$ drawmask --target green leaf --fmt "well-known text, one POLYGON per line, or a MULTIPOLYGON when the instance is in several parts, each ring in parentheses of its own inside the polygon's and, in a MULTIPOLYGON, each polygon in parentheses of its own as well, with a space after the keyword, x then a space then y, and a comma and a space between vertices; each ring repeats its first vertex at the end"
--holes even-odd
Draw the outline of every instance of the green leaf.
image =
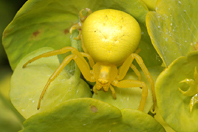
POLYGON ((64 132, 62 131, 77 132, 103 132, 101 131, 108 132, 128 132, 126 131, 135 132, 139 131, 142 132, 165 132, 162 126, 154 119, 150 116, 144 113, 137 110, 128 109, 124 109, 120 110, 119 109, 101 101, 89 98, 85 98, 83 99, 73 99, 65 102, 65 103, 58 106, 53 109, 47 110, 44 112, 39 113, 31 117, 24 122, 24 129, 20 132, 33 132, 37 131, 42 132, 52 132, 57 131, 64 132))
POLYGON ((0 109, 1 107, 0 112, 0 130, 3 132, 13 132, 18 131, 22 129, 22 123, 18 116, 16 115, 14 111, 13 112, 11 108, 10 110, 9 104, 10 106, 10 101, 6 100, 2 95, 0 92, 0 109))
MULTIPOLYGON (((93 98, 106 102, 115 106, 120 109, 127 108, 138 109, 140 104, 141 97, 142 91, 143 90, 138 87, 126 88, 122 88, 114 87, 115 89, 116 99, 113 98, 112 93, 110 90, 107 92, 102 91, 98 91, 98 92, 97 96, 95 93, 93 96, 93 98)), ((148 113, 151 108, 153 104, 153 97, 151 88, 150 84, 142 71, 140 71, 141 75, 142 81, 145 82, 149 90, 148 93, 148 95, 144 110, 145 113, 148 113)), ((154 79, 154 83, 157 77, 164 68, 160 67, 151 67, 153 68, 149 68, 149 73, 150 71, 152 78, 154 79)), ((138 80, 137 76, 133 72, 129 72, 124 79, 128 80, 126 79, 138 80)))
POLYGON ((13 132, 18 131, 22 129, 22 123, 24 120, 20 114, 15 110, 10 101, 9 96, 10 85, 11 71, 7 69, 2 69, 4 70, 0 70, 0 103, 0 130, 3 132, 13 132))
MULTIPOLYGON (((1 24, 0 29, 0 36, 1 36, 2 36, 3 32, 3 31, 6 27, 10 21, 11 21, 14 16, 15 12, 15 10, 13 9, 16 7, 12 5, 15 5, 10 2, 11 1, 2 0, 0 2, 0 19, 1 17, 0 26, 1 24)), ((1 37, 0 38, 0 65, 1 65, 6 62, 3 61, 7 60, 7 55, 6 57, 5 51, 2 44, 2 37, 1 37)))
POLYGON ((165 122, 160 113, 158 109, 158 107, 156 107, 156 112, 154 118, 155 119, 163 126, 166 131, 167 132, 177 132, 175 131, 165 122))
POLYGON ((183 80, 187 78, 194 78, 194 75, 195 67, 198 67, 198 51, 193 52, 189 53, 187 57, 180 57, 171 63, 168 68, 167 68, 161 73, 157 79, 156 84, 156 90, 157 104, 160 112, 163 118, 167 123, 170 126, 176 131, 189 131, 193 132, 198 130, 197 122, 198 118, 198 105, 194 105, 192 112, 190 112, 190 106, 189 106, 192 96, 187 96, 183 94, 182 93, 179 89, 181 84, 179 83, 183 80))
POLYGON ((89 97, 91 97, 91 92, 89 86, 81 79, 74 76, 70 77, 67 73, 69 73, 65 70, 63 70, 55 80, 51 83, 46 92, 41 102, 41 106, 40 110, 37 110, 38 101, 42 91, 49 78, 57 68, 60 64, 59 59, 57 56, 48 57, 46 58, 42 58, 33 62, 29 64, 24 68, 21 67, 29 60, 34 57, 39 55, 40 54, 53 50, 52 48, 43 48, 38 50, 31 53, 21 60, 19 64, 17 66, 13 74, 11 81, 11 89, 10 94, 11 100, 13 104, 20 113, 26 118, 28 118, 33 115, 41 111, 43 111, 47 109, 50 109, 66 100, 74 98, 89 97))
POLYGON ((70 46, 70 38, 69 30, 72 25, 78 21, 79 17, 78 15, 80 10, 86 8, 90 8, 93 12, 100 9, 111 8, 121 10, 126 12, 130 14, 137 19, 137 21, 141 24, 142 30, 142 40, 140 43, 140 47, 142 50, 141 54, 148 66, 161 65, 161 60, 157 56, 158 56, 151 43, 145 25, 145 20, 146 14, 148 10, 140 0, 124 0, 120 1, 116 0, 83 0, 83 2, 80 0, 70 0, 69 2, 64 0, 28 0, 24 5, 18 12, 12 21, 5 30, 3 36, 3 44, 9 59, 12 69, 15 69, 20 60, 26 55, 31 52, 42 47, 51 47, 54 49, 59 49, 66 46, 70 46))
POLYGON ((146 5, 149 9, 150 10, 155 10, 157 2, 157 0, 142 0, 146 5))
POLYGON ((197 43, 198 39, 198 18, 197 20, 198 14, 197 15, 198 9, 198 2, 194 0, 159 0, 156 8, 156 12, 149 12, 146 19, 147 27, 150 36, 153 44, 155 48, 161 57, 167 67, 172 61, 181 56, 185 56, 190 52, 198 49, 197 43))
POLYGON ((12 71, 8 68, 1 68, 0 71, 1 75, 0 73, 0 92, 4 98, 5 97, 7 99, 9 99, 9 95, 10 85, 10 80, 12 73, 12 71))

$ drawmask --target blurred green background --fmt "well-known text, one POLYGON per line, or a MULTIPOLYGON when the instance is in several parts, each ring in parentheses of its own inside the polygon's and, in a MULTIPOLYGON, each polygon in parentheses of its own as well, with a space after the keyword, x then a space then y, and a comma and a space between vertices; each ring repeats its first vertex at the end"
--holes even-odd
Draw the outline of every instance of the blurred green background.
POLYGON ((9 98, 9 94, 10 80, 12 72, 12 71, 9 65, 6 54, 2 45, 2 38, 3 32, 6 27, 12 20, 17 12, 23 4, 24 4, 26 0, 0 0, 0 40, 1 38, 0 43, 0 131, 3 132, 16 132, 22 129, 22 123, 24 120, 22 116, 18 113, 12 105, 9 98))

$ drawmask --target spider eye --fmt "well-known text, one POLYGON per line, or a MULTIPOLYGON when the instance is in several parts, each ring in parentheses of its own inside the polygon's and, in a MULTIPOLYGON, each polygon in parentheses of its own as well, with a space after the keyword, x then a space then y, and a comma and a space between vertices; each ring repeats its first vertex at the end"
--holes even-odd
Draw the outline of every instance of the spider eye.
POLYGON ((108 84, 110 82, 108 80, 104 79, 98 79, 98 82, 104 85, 104 84, 108 84))

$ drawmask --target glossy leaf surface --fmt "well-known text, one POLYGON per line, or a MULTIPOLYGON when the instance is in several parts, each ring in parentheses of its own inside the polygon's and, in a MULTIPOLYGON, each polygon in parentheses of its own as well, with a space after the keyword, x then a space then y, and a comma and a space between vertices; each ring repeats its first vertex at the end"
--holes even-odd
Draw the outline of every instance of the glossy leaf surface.
POLYGON ((167 67, 172 61, 181 56, 185 56, 190 52, 198 49, 197 45, 198 39, 198 18, 197 20, 198 14, 197 15, 198 9, 198 2, 194 0, 159 0, 157 3, 156 12, 149 12, 146 19, 147 27, 150 36, 153 44, 155 48, 161 57, 167 67))

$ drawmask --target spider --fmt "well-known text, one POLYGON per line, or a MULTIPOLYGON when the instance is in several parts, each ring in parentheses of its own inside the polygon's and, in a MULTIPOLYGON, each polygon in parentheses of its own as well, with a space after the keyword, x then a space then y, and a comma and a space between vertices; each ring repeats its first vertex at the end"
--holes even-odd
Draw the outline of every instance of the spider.
POLYGON ((141 77, 140 73, 136 67, 132 63, 134 59, 135 59, 146 76, 152 87, 154 107, 155 105, 155 101, 154 82, 141 57, 137 54, 139 51, 137 47, 141 38, 141 30, 139 25, 137 21, 130 15, 124 12, 118 10, 110 9, 105 9, 96 11, 92 13, 90 9, 86 8, 81 10, 79 14, 80 19, 79 23, 73 25, 70 29, 70 34, 74 30, 79 29, 79 34, 76 39, 81 39, 82 49, 83 47, 84 52, 80 52, 73 47, 65 47, 61 49, 52 51, 45 53, 33 58, 23 65, 23 69, 28 64, 34 61, 43 57, 47 57, 64 53, 71 52, 72 54, 67 56, 56 70, 51 76, 45 86, 40 96, 37 109, 40 109, 41 101, 47 89, 50 84, 59 74, 63 69, 71 60, 75 61, 85 79, 91 82, 97 82, 93 87, 93 92, 97 95, 97 91, 102 89, 105 91, 111 90, 113 98, 116 99, 115 91, 113 86, 116 86, 120 88, 137 87, 142 87, 142 92, 140 104, 138 110, 143 111, 147 97, 148 93, 148 89, 145 83, 141 81, 141 77), (131 66, 132 69, 138 77, 138 80, 123 80, 126 74, 131 66), (86 11, 88 15, 83 15, 83 11, 86 11), (85 56, 88 60, 86 62, 85 56))

